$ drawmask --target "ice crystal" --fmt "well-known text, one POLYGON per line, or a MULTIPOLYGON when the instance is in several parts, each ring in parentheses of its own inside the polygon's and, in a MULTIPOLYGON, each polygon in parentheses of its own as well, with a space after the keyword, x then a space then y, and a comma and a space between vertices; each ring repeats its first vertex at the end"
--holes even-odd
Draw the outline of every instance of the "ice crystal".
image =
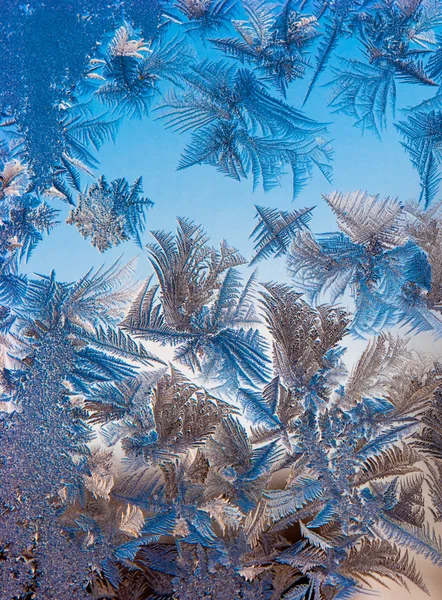
POLYGON ((145 210, 154 205, 149 199, 141 197, 142 189, 142 179, 138 178, 131 187, 125 179, 120 179, 113 181, 109 184, 103 176, 79 195, 77 206, 70 213, 66 222, 70 224, 74 224, 85 238, 91 238, 91 244, 102 252, 127 240, 132 239, 141 247, 141 234, 144 230, 145 210))

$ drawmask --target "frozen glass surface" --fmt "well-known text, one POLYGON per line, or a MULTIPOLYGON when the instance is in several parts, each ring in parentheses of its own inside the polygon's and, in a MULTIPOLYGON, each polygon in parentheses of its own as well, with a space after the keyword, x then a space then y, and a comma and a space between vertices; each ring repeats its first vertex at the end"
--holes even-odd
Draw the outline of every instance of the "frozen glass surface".
POLYGON ((381 598, 440 598, 442 555, 442 366, 442 176, 442 6, 437 0, 38 0, 2 0, 0 14, 0 600, 154 599, 195 600, 348 600, 376 590, 381 598))

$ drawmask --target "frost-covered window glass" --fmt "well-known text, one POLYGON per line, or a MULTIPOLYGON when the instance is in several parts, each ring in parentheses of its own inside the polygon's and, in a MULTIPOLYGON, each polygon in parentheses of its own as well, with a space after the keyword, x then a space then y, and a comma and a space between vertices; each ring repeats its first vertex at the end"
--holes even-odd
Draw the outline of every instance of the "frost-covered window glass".
POLYGON ((442 0, 1 0, 0 17, 0 600, 359 600, 372 593, 385 600, 442 597, 442 0))

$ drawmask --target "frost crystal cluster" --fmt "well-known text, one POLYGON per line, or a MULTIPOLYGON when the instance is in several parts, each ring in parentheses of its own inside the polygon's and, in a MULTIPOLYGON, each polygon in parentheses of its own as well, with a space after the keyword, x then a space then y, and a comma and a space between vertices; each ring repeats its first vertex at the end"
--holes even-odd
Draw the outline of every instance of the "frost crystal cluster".
MULTIPOLYGON (((399 584, 412 591, 430 589, 416 564, 416 554, 442 569, 442 539, 437 530, 442 518, 442 363, 436 353, 421 353, 412 340, 422 334, 434 350, 442 334, 442 89, 442 6, 429 0, 280 0, 31 0, 4 0, 0 24, 0 600, 349 600, 380 585, 399 584), (195 177, 195 190, 202 190, 205 174, 233 179, 247 194, 268 192, 292 180, 282 208, 256 205, 256 223, 244 224, 244 243, 212 242, 197 218, 177 217, 175 232, 164 226, 170 211, 164 199, 168 187, 143 154, 150 179, 130 172, 138 138, 112 166, 100 161, 100 150, 131 132, 136 118, 175 140, 177 177, 195 177), (345 118, 380 140, 389 125, 419 190, 414 201, 353 187, 331 191, 333 118, 345 118), (48 250, 47 271, 35 273, 31 263, 60 230, 74 236, 79 249, 110 254, 119 245, 125 252, 134 243, 147 262, 150 275, 136 273, 135 261, 111 260, 99 268, 87 264, 79 278, 54 272, 48 250), (274 258, 287 262, 285 281, 268 281, 250 267, 268 268, 274 258), (333 219, 332 231, 316 232, 314 203, 321 203, 333 219), (323 196, 288 210, 289 201, 312 195, 309 185, 323 186, 323 196), (143 195, 143 188, 164 196, 156 204, 143 195)), ((196 204, 180 214, 194 214, 196 204)))

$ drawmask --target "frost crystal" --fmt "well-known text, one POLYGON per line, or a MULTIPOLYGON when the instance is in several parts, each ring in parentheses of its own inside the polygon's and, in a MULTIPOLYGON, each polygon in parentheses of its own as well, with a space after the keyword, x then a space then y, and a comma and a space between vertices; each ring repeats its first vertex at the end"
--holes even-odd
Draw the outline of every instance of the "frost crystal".
POLYGON ((125 179, 119 179, 108 184, 103 176, 96 182, 79 195, 77 206, 71 211, 66 222, 70 224, 74 224, 85 238, 91 238, 91 244, 102 252, 127 240, 132 239, 141 247, 141 235, 144 229, 145 211, 154 205, 149 199, 141 197, 142 189, 142 178, 137 179, 131 187, 125 179))

